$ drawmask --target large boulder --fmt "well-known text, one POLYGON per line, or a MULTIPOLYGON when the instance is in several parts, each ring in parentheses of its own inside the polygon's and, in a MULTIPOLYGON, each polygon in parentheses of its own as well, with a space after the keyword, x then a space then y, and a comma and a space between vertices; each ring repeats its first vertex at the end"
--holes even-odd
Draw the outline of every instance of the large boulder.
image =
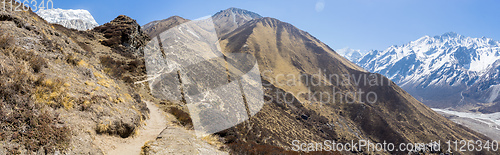
POLYGON ((96 32, 103 33, 106 39, 100 40, 101 44, 120 50, 124 52, 133 52, 138 51, 138 49, 146 44, 150 40, 148 35, 141 30, 141 26, 137 22, 137 21, 125 15, 121 15, 116 18, 110 22, 100 26, 93 29, 96 32))

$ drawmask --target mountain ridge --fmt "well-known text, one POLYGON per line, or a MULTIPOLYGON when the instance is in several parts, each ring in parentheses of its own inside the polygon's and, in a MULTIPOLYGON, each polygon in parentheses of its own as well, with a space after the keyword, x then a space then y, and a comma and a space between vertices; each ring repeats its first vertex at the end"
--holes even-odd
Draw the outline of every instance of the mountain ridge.
POLYGON ((160 33, 165 31, 173 27, 178 25, 190 21, 187 19, 185 19, 179 16, 172 16, 168 18, 161 20, 156 20, 148 23, 142 26, 142 30, 143 28, 147 34, 151 37, 155 37, 159 35, 160 33))
POLYGON ((235 8, 230 8, 228 9, 220 11, 211 16, 214 23, 218 36, 222 36, 233 31, 247 22, 251 20, 256 19, 263 18, 263 17, 256 13, 247 10, 235 8))
POLYGON ((383 51, 379 51, 375 50, 371 51, 355 62, 362 67, 370 71, 380 73, 389 77, 419 99, 431 107, 440 108, 454 107, 460 109, 460 107, 469 107, 464 109, 470 109, 482 105, 476 105, 489 102, 480 97, 474 98, 464 98, 462 91, 468 89, 477 81, 481 81, 482 77, 487 74, 492 66, 500 57, 500 42, 487 37, 477 38, 466 37, 454 32, 448 32, 441 35, 432 37, 430 36, 425 36, 400 46, 392 46, 383 51), (447 102, 442 104, 438 102, 447 102))
MULTIPOLYGON (((288 92, 295 102, 288 104, 281 104, 277 101, 264 105, 262 111, 249 121, 220 133, 222 135, 234 135, 247 141, 263 141, 257 137, 251 136, 245 136, 245 130, 253 129, 273 138, 262 143, 290 149, 290 139, 272 136, 274 134, 287 134, 283 137, 292 137, 306 141, 316 141, 326 137, 333 137, 337 141, 356 139, 371 139, 375 141, 385 140, 399 142, 426 141, 413 135, 424 135, 437 139, 450 136, 448 132, 460 132, 462 136, 470 136, 468 132, 474 132, 462 127, 456 126, 451 122, 416 100, 403 90, 394 84, 387 86, 376 87, 366 86, 358 86, 334 87, 339 84, 328 80, 324 81, 325 87, 316 87, 306 84, 297 86, 283 85, 273 85, 265 92, 270 96, 274 95, 273 91, 288 92), (366 92, 374 91, 378 93, 379 102, 374 104, 358 103, 350 104, 340 101, 336 101, 332 103, 320 104, 316 103, 310 98, 299 95, 301 91, 324 92, 332 93, 331 87, 344 92, 348 92, 360 89, 366 92), (301 130, 308 133, 321 135, 307 138, 292 131, 301 130), (318 127, 304 128, 294 125, 283 127, 277 124, 301 124, 303 123, 318 127), (339 123, 343 126, 349 126, 350 130, 337 127, 333 129, 323 125, 339 123), (276 119, 281 117, 298 119, 298 122, 276 119), (421 129, 413 124, 427 124, 425 129, 421 129), (279 133, 279 131, 290 131, 285 133, 279 133), (323 133, 316 133, 319 129, 323 133), (384 136, 391 132, 390 136, 384 136)), ((268 77, 276 77, 280 75, 314 75, 318 69, 325 75, 358 75, 371 74, 336 53, 329 47, 306 32, 299 29, 288 23, 283 22, 273 18, 266 17, 252 20, 220 38, 221 47, 225 53, 238 52, 253 54, 259 62, 260 71, 272 71, 263 77, 264 81, 271 83, 276 80, 268 77)), ((238 141, 227 136, 223 136, 233 141, 238 141)), ((382 80, 386 78, 378 74, 382 80)))
MULTIPOLYGON (((325 140, 334 140, 338 142, 348 142, 352 140, 366 139, 374 141, 381 141, 386 140, 398 143, 405 142, 419 142, 432 140, 461 139, 488 139, 488 138, 460 125, 453 123, 418 101, 392 82, 380 74, 373 74, 369 72, 336 53, 333 49, 305 31, 301 30, 289 23, 283 22, 277 19, 268 17, 255 18, 244 22, 235 22, 230 9, 221 12, 229 12, 226 16, 216 15, 212 16, 212 20, 219 38, 218 42, 224 55, 232 53, 240 53, 253 55, 256 59, 260 70, 265 92, 264 98, 267 102, 260 111, 248 120, 216 134, 222 137, 233 153, 261 153, 269 151, 279 154, 290 150, 293 146, 291 142, 297 139, 308 142, 321 142, 325 140), (338 98, 333 101, 318 102, 319 96, 315 93, 300 93, 302 92, 347 93, 359 90, 377 93, 379 101, 373 104, 359 102, 349 103, 338 98), (342 86, 338 81, 329 81, 324 76, 315 77, 318 72, 322 75, 330 75, 375 76, 386 82, 383 86, 355 85, 342 86), (308 78, 321 84, 317 86, 313 85, 304 79, 274 79, 282 75, 308 78), (278 84, 281 82, 300 83, 297 85, 278 84), (288 94, 282 98, 278 94, 288 94), (217 20, 219 16, 223 20, 217 20)), ((340 81, 355 79, 340 76, 340 81)))

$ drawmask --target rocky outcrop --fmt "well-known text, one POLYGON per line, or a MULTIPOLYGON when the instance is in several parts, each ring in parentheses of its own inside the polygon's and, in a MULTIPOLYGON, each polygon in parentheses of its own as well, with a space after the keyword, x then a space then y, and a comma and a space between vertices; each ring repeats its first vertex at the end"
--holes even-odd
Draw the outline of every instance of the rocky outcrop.
POLYGON ((103 33, 106 39, 100 40, 101 44, 121 50, 125 52, 134 52, 141 47, 145 45, 148 40, 149 42, 149 36, 141 30, 141 26, 133 19, 125 15, 121 15, 116 18, 110 22, 98 27, 94 28, 93 31, 103 33))

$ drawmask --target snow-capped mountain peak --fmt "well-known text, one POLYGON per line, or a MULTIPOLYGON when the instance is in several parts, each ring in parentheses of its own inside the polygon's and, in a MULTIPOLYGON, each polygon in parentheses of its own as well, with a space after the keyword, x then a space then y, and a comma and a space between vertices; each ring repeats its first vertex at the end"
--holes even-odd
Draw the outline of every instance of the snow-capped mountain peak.
POLYGON ((71 9, 67 10, 59 9, 49 9, 47 10, 40 10, 36 13, 48 22, 50 23, 54 23, 59 24, 65 27, 80 30, 86 30, 91 29, 99 25, 92 16, 89 11, 80 9, 75 10, 71 9))
POLYGON ((500 59, 500 42, 487 37, 475 38, 463 36, 454 32, 448 32, 434 37, 425 36, 401 46, 392 46, 383 51, 371 51, 366 54, 354 62, 369 71, 380 73, 390 78, 399 85, 418 98, 421 97, 422 100, 431 100, 433 95, 441 95, 437 91, 444 91, 455 92, 460 94, 454 98, 461 99, 460 92, 471 86, 484 75, 491 72, 495 62, 500 59), (439 88, 434 94, 427 87, 439 88))
POLYGON ((456 38, 462 36, 460 35, 455 32, 446 32, 448 33, 444 33, 444 34, 440 36, 443 37, 456 38))
MULTIPOLYGON (((469 71, 484 72, 487 68, 490 65, 500 58, 498 42, 488 38, 477 38, 465 37, 453 32, 449 32, 439 36, 429 37, 428 35, 402 46, 391 46, 386 50, 381 52, 377 52, 375 60, 386 62, 385 64, 393 64, 408 56, 415 55, 416 60, 424 62, 432 70, 438 69, 447 63, 455 63, 464 67, 469 71)), ((374 71, 384 70, 384 67, 375 67, 374 71)), ((361 64, 364 68, 369 66, 361 64)))
POLYGON ((362 55, 361 50, 357 49, 359 50, 352 49, 348 47, 347 47, 340 49, 336 50, 337 53, 343 56, 349 60, 355 62, 360 58, 362 57, 362 55))

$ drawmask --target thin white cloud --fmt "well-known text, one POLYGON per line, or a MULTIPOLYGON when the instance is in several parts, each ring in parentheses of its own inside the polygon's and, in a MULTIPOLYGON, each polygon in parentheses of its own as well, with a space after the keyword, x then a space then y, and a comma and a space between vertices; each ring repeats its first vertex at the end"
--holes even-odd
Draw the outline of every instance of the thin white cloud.
POLYGON ((325 6, 325 4, 324 0, 320 0, 316 2, 315 10, 318 12, 324 11, 323 10, 325 6))

